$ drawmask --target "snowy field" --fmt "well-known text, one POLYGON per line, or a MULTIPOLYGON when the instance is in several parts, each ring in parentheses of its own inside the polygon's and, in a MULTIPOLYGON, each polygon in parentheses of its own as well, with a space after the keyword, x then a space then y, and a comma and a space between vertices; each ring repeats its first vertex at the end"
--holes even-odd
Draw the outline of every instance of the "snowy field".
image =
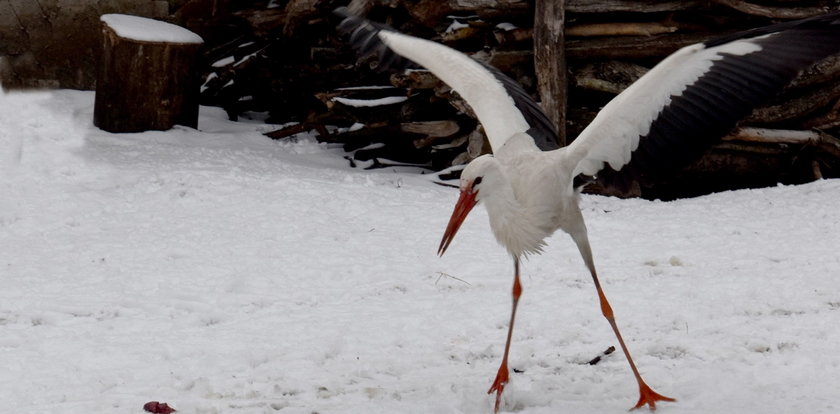
MULTIPOLYGON (((342 151, 302 136, 294 142, 275 142, 261 136, 261 124, 227 122, 221 109, 203 108, 198 131, 180 127, 167 132, 113 135, 92 127, 93 93, 60 90, 52 93, 0 94, 0 403, 8 413, 142 413, 146 401, 162 401, 184 413, 491 413, 493 398, 486 394, 500 361, 509 313, 512 263, 491 235, 483 208, 475 209, 444 258, 434 255, 458 193, 412 171, 350 169, 342 151)), ((654 389, 680 401, 660 404, 659 413, 840 413, 840 180, 827 180, 804 185, 724 193, 667 203, 585 196, 582 203, 602 280, 624 334, 646 380, 654 389)), ((553 236, 546 254, 524 262, 524 289, 511 357, 513 373, 502 411, 524 413, 625 413, 637 400, 636 384, 622 355, 615 353, 593 366, 585 363, 616 342, 600 312, 592 283, 567 235, 553 236)))

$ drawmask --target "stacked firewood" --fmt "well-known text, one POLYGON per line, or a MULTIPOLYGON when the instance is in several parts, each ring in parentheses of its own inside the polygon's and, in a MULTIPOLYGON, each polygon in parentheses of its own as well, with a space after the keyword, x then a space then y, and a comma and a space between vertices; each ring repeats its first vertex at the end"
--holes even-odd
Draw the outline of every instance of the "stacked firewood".
MULTIPOLYGON (((292 122, 267 135, 281 140, 303 131, 315 130, 322 141, 343 144, 353 165, 371 167, 412 164, 440 172, 462 164, 489 150, 482 131, 467 105, 444 84, 426 71, 414 70, 398 73, 381 73, 372 59, 359 61, 334 28, 338 21, 330 11, 344 2, 307 0, 271 1, 254 3, 233 12, 236 30, 208 49, 209 68, 203 90, 204 102, 225 107, 231 117, 260 116, 277 125, 292 122)), ((666 56, 680 47, 736 31, 840 9, 838 0, 776 1, 713 0, 709 1, 565 0, 565 48, 568 88, 565 125, 567 142, 573 140, 604 104, 666 56)), ((663 198, 735 187, 801 181, 840 174, 840 119, 840 58, 831 58, 806 71, 780 98, 757 110, 734 133, 670 183, 641 183, 634 193, 663 198)), ((387 23, 403 32, 439 41, 491 64, 518 81, 538 100, 533 51, 533 2, 522 0, 353 0, 374 20, 387 23)))

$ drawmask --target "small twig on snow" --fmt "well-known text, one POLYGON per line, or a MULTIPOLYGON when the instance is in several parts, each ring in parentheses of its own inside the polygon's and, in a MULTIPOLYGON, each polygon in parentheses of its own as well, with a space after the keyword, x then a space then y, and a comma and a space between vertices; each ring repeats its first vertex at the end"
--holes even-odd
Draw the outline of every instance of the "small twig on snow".
POLYGON ((599 362, 600 362, 602 358, 614 352, 615 350, 615 346, 611 346, 601 353, 603 354, 597 356, 588 362, 589 365, 595 365, 599 362))

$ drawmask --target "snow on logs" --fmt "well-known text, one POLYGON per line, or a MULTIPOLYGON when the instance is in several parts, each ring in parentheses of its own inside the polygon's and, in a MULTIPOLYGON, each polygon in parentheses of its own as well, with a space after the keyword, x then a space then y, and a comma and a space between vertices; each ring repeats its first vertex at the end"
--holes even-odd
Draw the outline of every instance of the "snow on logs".
POLYGON ((156 20, 134 16, 115 14, 106 14, 101 17, 102 27, 102 52, 98 71, 94 115, 94 124, 104 130, 111 132, 136 132, 148 130, 166 130, 178 124, 190 127, 197 127, 199 98, 199 72, 196 67, 198 54, 203 42, 200 36, 182 27, 156 20))

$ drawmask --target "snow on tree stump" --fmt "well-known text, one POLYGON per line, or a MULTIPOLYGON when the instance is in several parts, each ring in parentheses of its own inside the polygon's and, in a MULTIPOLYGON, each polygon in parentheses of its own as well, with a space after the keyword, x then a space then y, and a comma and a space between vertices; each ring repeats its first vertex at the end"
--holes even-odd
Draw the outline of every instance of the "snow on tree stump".
POLYGON ((114 132, 137 132, 149 130, 167 130, 177 124, 195 128, 198 122, 199 92, 199 73, 196 66, 198 53, 204 41, 200 36, 182 27, 156 20, 134 16, 115 14, 102 15, 103 47, 98 71, 94 112, 94 124, 105 131, 114 132))

